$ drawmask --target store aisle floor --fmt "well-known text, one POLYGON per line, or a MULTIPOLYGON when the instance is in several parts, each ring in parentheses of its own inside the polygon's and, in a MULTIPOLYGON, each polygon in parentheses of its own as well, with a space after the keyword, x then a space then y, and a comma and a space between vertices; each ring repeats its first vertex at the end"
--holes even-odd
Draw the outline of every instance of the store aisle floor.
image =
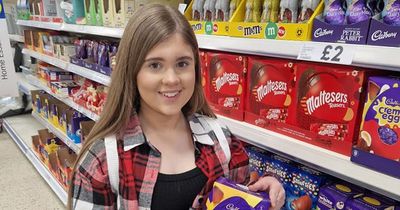
POLYGON ((0 195, 0 209, 13 209, 17 210, 21 209, 38 210, 43 210, 64 209, 66 208, 43 179, 20 150, 8 134, 4 131, 0 135, 0 188, 1 186, 0 195))

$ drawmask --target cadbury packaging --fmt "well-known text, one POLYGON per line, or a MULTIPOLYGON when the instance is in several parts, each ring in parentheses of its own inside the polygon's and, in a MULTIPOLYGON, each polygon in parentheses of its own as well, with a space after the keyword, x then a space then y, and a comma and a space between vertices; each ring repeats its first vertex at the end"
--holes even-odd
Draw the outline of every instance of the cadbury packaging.
POLYGON ((207 82, 207 84, 210 88, 209 100, 211 108, 218 114, 224 115, 237 120, 244 120, 244 101, 245 95, 244 93, 246 81, 246 76, 247 58, 241 55, 208 52, 207 55, 209 70, 209 76, 207 82))
POLYGON ((345 204, 345 210, 384 210, 395 209, 395 201, 385 197, 375 194, 369 193, 352 199, 347 200, 345 204))
POLYGON ((351 160, 396 177, 400 177, 400 144, 399 140, 400 132, 400 91, 399 86, 400 82, 400 78, 390 77, 370 77, 368 83, 367 99, 364 106, 363 119, 361 125, 361 129, 357 145, 354 148, 351 160))
POLYGON ((293 105, 289 107, 288 118, 289 125, 284 124, 276 129, 285 134, 294 138, 346 155, 350 157, 353 141, 358 133, 358 125, 361 114, 359 114, 359 101, 361 96, 365 72, 352 67, 349 67, 302 62, 297 65, 295 87, 295 91, 292 92, 293 105))
POLYGON ((252 57, 248 57, 248 75, 246 93, 247 97, 245 109, 245 121, 251 124, 266 128, 273 126, 278 122, 285 123, 288 115, 288 108, 292 103, 292 99, 290 94, 294 88, 294 78, 295 74, 294 65, 292 61, 270 58, 263 58, 250 56, 252 57))
POLYGON ((271 203, 269 199, 269 195, 265 192, 253 192, 249 191, 247 187, 239 184, 237 184, 230 180, 223 177, 220 177, 215 181, 206 203, 207 210, 218 210, 235 209, 258 210, 269 210, 271 203))
POLYGON ((336 182, 338 183, 329 184, 321 188, 319 194, 317 205, 317 209, 322 210, 340 209, 344 209, 345 208, 345 204, 348 199, 352 199, 359 196, 363 194, 363 189, 359 187, 353 185, 349 183, 341 182, 336 182))

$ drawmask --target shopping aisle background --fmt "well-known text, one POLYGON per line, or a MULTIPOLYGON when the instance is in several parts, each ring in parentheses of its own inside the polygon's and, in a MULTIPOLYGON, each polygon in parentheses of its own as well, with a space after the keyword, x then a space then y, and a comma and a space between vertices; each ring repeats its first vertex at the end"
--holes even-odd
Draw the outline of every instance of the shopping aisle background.
POLYGON ((0 184, 1 188, 0 193, 0 209, 35 209, 39 210, 52 209, 65 209, 65 207, 52 191, 48 184, 47 184, 25 156, 24 156, 8 134, 4 131, 0 135, 0 184))

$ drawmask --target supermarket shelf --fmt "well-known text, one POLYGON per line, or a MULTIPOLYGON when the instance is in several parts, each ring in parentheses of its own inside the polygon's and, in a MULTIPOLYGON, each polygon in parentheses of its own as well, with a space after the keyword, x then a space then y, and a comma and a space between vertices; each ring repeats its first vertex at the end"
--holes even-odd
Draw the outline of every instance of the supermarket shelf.
POLYGON ((30 84, 26 78, 24 73, 16 73, 18 80, 18 82, 17 80, 19 90, 27 95, 31 95, 31 91, 34 90, 38 90, 38 88, 30 84))
POLYGON ((395 178, 369 169, 351 162, 349 157, 320 148, 281 134, 270 131, 264 129, 247 123, 234 120, 222 116, 218 116, 220 121, 228 126, 232 133, 247 142, 259 147, 282 155, 308 166, 313 167, 323 172, 366 188, 396 200, 400 200, 400 179, 395 178))
MULTIPOLYGON (((296 59, 300 51, 304 44, 313 43, 316 42, 298 41, 270 40, 266 39, 256 39, 242 38, 223 36, 196 35, 200 48, 204 49, 224 51, 247 54, 285 58, 292 59, 296 59)), ((395 47, 372 46, 366 45, 341 44, 353 48, 355 52, 352 65, 371 68, 399 71, 400 63, 396 61, 400 54, 400 49, 395 47)), ((34 21, 26 21, 18 20, 16 24, 27 26, 49 29, 91 34, 102 36, 106 36, 118 38, 122 37, 123 29, 121 28, 115 28, 67 24, 45 23, 34 21)))
POLYGON ((9 38, 12 42, 13 41, 24 43, 24 37, 20 35, 14 34, 9 34, 9 38))
POLYGON ((81 149, 81 144, 77 144, 72 141, 67 135, 57 128, 56 128, 46 120, 44 119, 35 112, 32 112, 32 116, 44 126, 57 136, 60 139, 70 148, 76 153, 79 153, 80 147, 81 149))
POLYGON ((28 67, 21 65, 19 67, 22 71, 23 72, 26 74, 32 74, 32 70, 28 67))
POLYGON ((35 86, 43 90, 52 95, 56 98, 72 108, 87 116, 88 117, 93 120, 96 121, 99 119, 99 116, 91 111, 77 104, 71 99, 67 97, 58 95, 59 94, 54 94, 47 86, 41 83, 38 79, 33 76, 28 75, 27 77, 30 83, 35 86))
POLYGON ((24 48, 22 51, 23 54, 31 55, 30 56, 43 61, 59 68, 64 69, 66 70, 68 66, 69 62, 64 61, 60 59, 54 58, 54 57, 43 54, 40 53, 29 49, 24 48))
POLYGON ((59 59, 55 58, 54 57, 42 54, 29 49, 24 48, 22 51, 23 53, 31 56, 43 61, 52 65, 73 73, 77 74, 81 76, 104 85, 109 85, 111 80, 109 76, 91 70, 59 59))
POLYGON ((23 26, 34 27, 53 30, 60 31, 72 32, 77 33, 90 34, 94 35, 110 37, 121 38, 124 30, 124 28, 118 28, 106 27, 96 26, 84 25, 61 23, 44 22, 28 20, 17 20, 17 24, 23 26))
MULTIPOLYGON (((58 197, 63 203, 65 206, 67 203, 67 193, 52 174, 51 173, 43 164, 35 154, 31 148, 25 143, 24 139, 21 138, 20 134, 15 131, 17 130, 13 128, 11 123, 5 118, 3 122, 3 125, 5 129, 9 134, 15 142, 22 152, 28 159, 36 169, 43 178, 48 184, 58 197)), ((27 121, 27 124, 32 123, 27 121)), ((32 133, 33 136, 36 133, 32 133)), ((29 119, 27 120, 31 120, 33 119, 29 119)))

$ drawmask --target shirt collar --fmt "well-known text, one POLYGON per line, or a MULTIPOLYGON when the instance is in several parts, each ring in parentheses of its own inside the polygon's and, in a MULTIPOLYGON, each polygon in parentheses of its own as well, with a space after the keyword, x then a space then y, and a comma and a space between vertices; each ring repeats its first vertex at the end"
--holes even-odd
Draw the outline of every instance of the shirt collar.
MULTIPOLYGON (((124 145, 124 151, 127 151, 145 143, 147 143, 141 127, 139 119, 136 113, 130 118, 129 122, 125 128, 122 133, 122 137, 124 145)), ((203 116, 198 114, 194 114, 187 118, 193 135, 194 142, 198 142, 205 145, 214 145, 214 140, 211 138, 210 133, 212 130, 203 118, 203 116)))

